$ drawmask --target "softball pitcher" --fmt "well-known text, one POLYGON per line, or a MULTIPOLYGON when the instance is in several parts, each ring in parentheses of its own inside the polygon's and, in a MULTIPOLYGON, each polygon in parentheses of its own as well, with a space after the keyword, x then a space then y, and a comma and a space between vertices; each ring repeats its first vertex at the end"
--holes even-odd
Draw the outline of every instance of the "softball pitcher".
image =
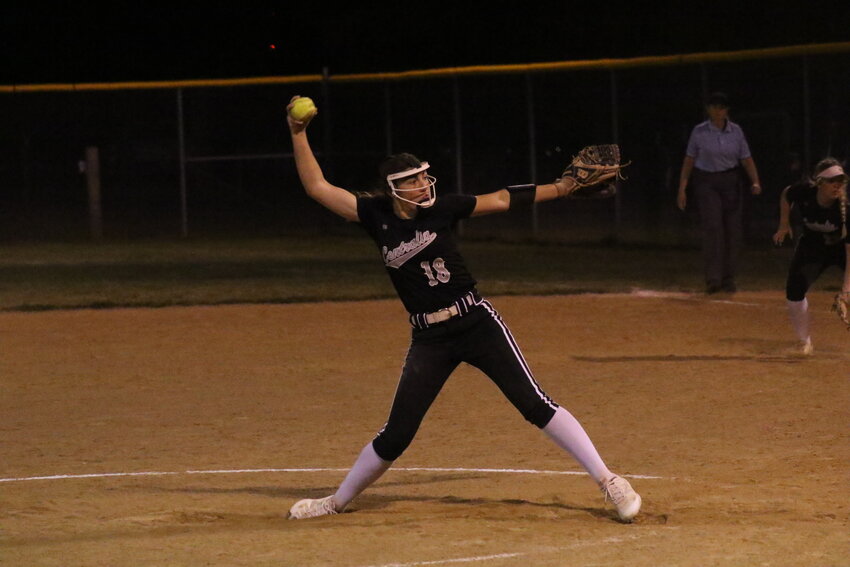
MULTIPOLYGON (((476 367, 489 377, 526 420, 543 430, 555 443, 575 458, 598 484, 606 500, 613 503, 621 520, 629 523, 640 511, 641 499, 627 480, 609 471, 581 424, 547 395, 535 379, 509 329, 491 303, 480 296, 455 242, 452 227, 459 219, 517 209, 568 195, 583 183, 565 176, 551 184, 514 186, 479 196, 451 194, 436 195, 436 179, 429 173, 429 164, 407 153, 389 157, 380 167, 381 188, 373 193, 360 196, 327 182, 309 144, 306 129, 316 112, 300 121, 287 114, 297 170, 307 195, 347 221, 359 223, 375 241, 393 285, 409 315, 412 338, 387 421, 361 452, 335 493, 324 498, 299 500, 290 508, 289 519, 302 519, 342 512, 355 497, 377 480, 410 445, 427 411, 452 372, 462 361, 476 367)), ((604 172, 597 182, 616 176, 616 170, 604 172)), ((288 110, 299 97, 292 97, 288 110)))
POLYGON ((814 168, 814 180, 790 185, 783 190, 780 199, 780 215, 779 226, 772 240, 780 246, 785 238, 791 236, 790 214, 793 209, 799 209, 803 228, 791 261, 786 283, 786 298, 789 317, 795 334, 799 342, 799 352, 804 355, 812 355, 814 349, 810 334, 807 292, 820 275, 832 265, 843 271, 842 293, 850 293, 850 270, 846 269, 850 261, 850 224, 846 189, 848 177, 839 162, 832 158, 824 158, 814 168))

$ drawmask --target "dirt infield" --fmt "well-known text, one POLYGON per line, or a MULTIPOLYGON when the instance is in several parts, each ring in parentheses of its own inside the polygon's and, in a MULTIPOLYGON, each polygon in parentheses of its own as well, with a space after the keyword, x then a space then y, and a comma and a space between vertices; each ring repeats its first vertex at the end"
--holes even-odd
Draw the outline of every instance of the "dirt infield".
POLYGON ((0 314, 0 565, 242 565, 373 567, 472 564, 490 567, 585 565, 848 565, 850 503, 845 494, 850 465, 848 420, 850 336, 828 310, 829 293, 811 293, 816 354, 807 360, 786 352, 793 345, 781 293, 741 293, 731 297, 644 294, 490 298, 512 329, 541 386, 582 422, 611 468, 629 477, 644 499, 644 510, 632 526, 618 523, 589 478, 534 427, 526 424, 489 381, 471 367, 460 367, 437 400, 412 446, 380 481, 353 503, 351 514, 292 522, 284 517, 294 499, 329 494, 385 419, 409 338, 405 315, 398 301, 147 309, 87 310, 0 314))

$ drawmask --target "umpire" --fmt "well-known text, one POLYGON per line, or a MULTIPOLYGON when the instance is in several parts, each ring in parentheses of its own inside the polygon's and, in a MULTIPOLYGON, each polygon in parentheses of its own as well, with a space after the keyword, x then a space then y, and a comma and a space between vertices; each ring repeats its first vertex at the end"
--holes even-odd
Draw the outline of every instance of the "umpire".
POLYGON ((706 110, 709 119, 695 126, 691 132, 681 170, 677 201, 678 207, 684 211, 687 205, 686 189, 690 180, 699 211, 702 236, 702 247, 705 275, 706 293, 735 292, 738 258, 742 242, 743 224, 743 197, 741 168, 745 171, 751 183, 751 193, 757 196, 761 191, 757 170, 744 133, 740 126, 728 119, 729 105, 727 95, 716 91, 707 99, 706 110))

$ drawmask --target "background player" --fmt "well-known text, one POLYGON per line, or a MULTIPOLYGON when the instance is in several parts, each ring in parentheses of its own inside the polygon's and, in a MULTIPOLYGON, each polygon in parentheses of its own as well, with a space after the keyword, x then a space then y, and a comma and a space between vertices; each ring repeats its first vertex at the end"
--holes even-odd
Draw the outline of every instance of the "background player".
POLYGON ((539 428, 581 464, 615 506, 621 521, 631 521, 640 510, 641 500, 628 481, 609 470, 581 425, 571 414, 546 395, 533 376, 511 332, 489 301, 482 299, 455 242, 451 227, 458 219, 512 210, 565 196, 576 187, 573 179, 561 178, 552 184, 515 186, 479 196, 451 194, 436 196, 436 179, 429 175, 429 164, 408 153, 387 158, 380 167, 380 188, 371 194, 358 196, 327 181, 309 145, 306 129, 313 116, 300 123, 287 114, 297 169, 301 182, 309 196, 342 218, 360 224, 377 244, 395 290, 411 317, 412 339, 386 424, 361 452, 335 494, 319 499, 305 499, 293 504, 289 516, 292 520, 339 513, 362 491, 377 480, 408 447, 433 401, 454 369, 463 361, 482 370, 526 419, 539 428))
POLYGON ((847 269, 850 257, 850 230, 846 189, 848 177, 839 162, 832 158, 825 158, 816 165, 813 180, 794 184, 785 188, 780 197, 780 218, 778 228, 772 239, 778 246, 792 234, 790 219, 792 209, 798 210, 802 220, 802 233, 798 241, 791 261, 786 283, 786 295, 789 317, 803 355, 812 355, 813 349, 809 327, 808 301, 805 294, 818 277, 830 266, 838 266, 844 273, 842 292, 850 292, 850 273, 847 269))

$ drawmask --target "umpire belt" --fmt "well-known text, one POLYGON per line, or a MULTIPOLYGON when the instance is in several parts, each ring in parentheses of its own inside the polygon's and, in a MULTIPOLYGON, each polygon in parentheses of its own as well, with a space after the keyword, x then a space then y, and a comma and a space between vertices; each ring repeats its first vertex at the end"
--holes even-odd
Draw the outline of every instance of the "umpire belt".
POLYGON ((409 319, 412 326, 419 329, 426 329, 433 325, 444 322, 455 317, 461 317, 469 313, 474 306, 481 302, 481 298, 476 290, 472 290, 447 307, 438 310, 430 313, 419 313, 411 314, 409 319))
POLYGON ((739 166, 738 166, 727 169, 715 171, 711 171, 700 169, 695 167, 694 169, 696 173, 707 176, 714 175, 728 174, 728 173, 737 171, 741 170, 739 166))

